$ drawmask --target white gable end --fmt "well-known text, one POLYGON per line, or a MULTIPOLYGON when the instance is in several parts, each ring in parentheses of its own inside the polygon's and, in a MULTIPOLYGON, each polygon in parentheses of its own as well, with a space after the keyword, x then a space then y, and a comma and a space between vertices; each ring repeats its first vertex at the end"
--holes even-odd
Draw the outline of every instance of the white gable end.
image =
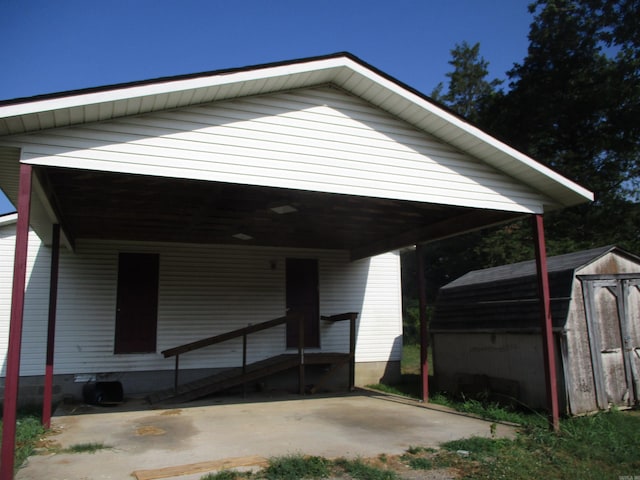
POLYGON ((331 87, 321 87, 194 106, 4 138, 3 145, 21 147, 21 160, 31 164, 205 180, 415 201, 528 213, 543 213, 543 206, 555 203, 548 198, 481 161, 458 151, 363 100, 331 87))

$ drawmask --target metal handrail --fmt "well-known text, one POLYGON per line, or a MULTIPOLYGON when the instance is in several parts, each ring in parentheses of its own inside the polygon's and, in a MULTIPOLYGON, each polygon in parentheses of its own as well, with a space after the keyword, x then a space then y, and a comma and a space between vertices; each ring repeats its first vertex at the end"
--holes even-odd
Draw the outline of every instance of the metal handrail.
POLYGON ((166 358, 185 353, 229 340, 280 325, 294 319, 300 315, 297 314, 289 314, 285 316, 253 325, 252 325, 214 336, 185 344, 165 350, 161 352, 166 358))
MULTIPOLYGON (((252 333, 268 329, 288 322, 292 320, 297 320, 299 324, 298 352, 301 365, 304 363, 304 315, 297 313, 288 313, 287 315, 275 319, 252 325, 221 334, 185 344, 165 350, 161 352, 166 359, 175 355, 174 384, 174 390, 177 391, 179 382, 179 358, 181 354, 189 352, 236 338, 243 337, 243 356, 242 365, 243 373, 246 373, 247 345, 247 336, 252 333)), ((304 384, 303 374, 302 370, 300 374, 301 385, 304 384)))
MULTIPOLYGON (((242 368, 243 376, 246 372, 247 362, 247 335, 261 331, 293 321, 298 321, 298 344, 299 386, 300 394, 304 393, 305 362, 304 357, 304 314, 291 312, 286 315, 275 319, 252 325, 214 336, 192 342, 161 351, 165 358, 175 357, 174 384, 174 389, 177 393, 179 381, 179 355, 202 348, 224 342, 239 337, 243 337, 242 368)), ((319 317, 325 321, 334 322, 350 320, 349 345, 349 388, 353 391, 355 380, 355 356, 356 324, 357 312, 349 312, 336 315, 319 317)))

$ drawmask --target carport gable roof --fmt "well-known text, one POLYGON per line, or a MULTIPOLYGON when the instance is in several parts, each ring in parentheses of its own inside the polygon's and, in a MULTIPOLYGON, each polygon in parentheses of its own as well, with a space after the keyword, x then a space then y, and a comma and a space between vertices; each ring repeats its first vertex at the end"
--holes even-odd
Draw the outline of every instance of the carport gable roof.
MULTIPOLYGON (((30 225, 47 245, 50 240, 51 222, 61 223, 63 242, 72 249, 77 238, 200 243, 230 243, 349 250, 352 260, 512 220, 526 214, 538 213, 591 200, 593 194, 488 135, 416 91, 350 55, 336 54, 292 61, 88 89, 0 102, 0 178, 4 191, 14 202, 17 196, 18 160, 36 166, 30 225), (330 158, 333 164, 316 163, 311 173, 303 162, 286 170, 272 158, 255 166, 238 164, 221 154, 209 164, 218 170, 189 169, 190 156, 177 158, 163 151, 157 159, 172 158, 173 162, 146 164, 147 151, 115 161, 111 150, 93 149, 83 130, 96 131, 115 122, 126 123, 158 115, 166 117, 197 106, 207 109, 236 102, 262 102, 313 90, 321 95, 337 96, 395 124, 454 156, 454 164, 443 158, 422 156, 417 162, 411 145, 397 144, 411 151, 413 165, 387 152, 376 159, 375 170, 367 170, 369 159, 384 151, 361 143, 358 169, 350 156, 333 157, 316 144, 314 162, 330 158), (80 139, 61 155, 47 141, 51 135, 56 140, 73 130, 70 138, 80 139), (298 213, 275 216, 271 209, 286 204, 297 209, 298 213), (36 143, 36 150, 21 157, 20 145, 36 143), (102 154, 101 163, 81 154, 102 154), (65 155, 79 150, 80 156, 65 155), (287 176, 275 177, 285 170, 287 176)), ((209 162, 219 138, 214 133, 213 140, 197 153, 209 162)), ((147 144, 126 143, 120 135, 114 142, 124 149, 145 149, 147 144)), ((286 136, 290 133, 285 124, 279 132, 286 136)), ((313 138, 323 145, 330 140, 313 138)), ((311 147, 300 145, 306 155, 311 147)), ((382 138, 386 133, 372 128, 382 138)))
POLYGON ((0 102, 0 138, 4 136, 98 121, 180 107, 330 84, 363 99, 463 152, 480 160, 548 197, 549 201, 545 209, 559 208, 585 202, 594 199, 592 193, 520 152, 497 140, 434 102, 426 96, 347 53, 338 53, 330 55, 228 70, 223 70, 80 90, 0 102))

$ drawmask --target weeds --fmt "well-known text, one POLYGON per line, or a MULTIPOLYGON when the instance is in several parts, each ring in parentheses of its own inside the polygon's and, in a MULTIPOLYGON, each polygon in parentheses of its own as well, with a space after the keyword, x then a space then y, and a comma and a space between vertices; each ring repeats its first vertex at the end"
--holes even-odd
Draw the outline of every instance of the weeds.
MULTIPOLYGON (((36 416, 32 415, 25 415, 18 418, 16 422, 16 426, 15 468, 19 468, 29 456, 33 454, 36 441, 43 435, 45 431, 40 419, 36 416)), ((1 422, 0 423, 1 430, 1 422)))
POLYGON ((335 465, 348 474, 351 478, 359 480, 398 480, 399 478, 397 474, 392 470, 382 469, 366 463, 360 459, 353 460, 341 459, 335 460, 335 465))
POLYGON ((414 455, 422 453, 436 453, 437 451, 436 449, 427 447, 414 446, 410 446, 407 450, 408 455, 409 454, 414 455))
POLYGON ((230 470, 225 470, 215 473, 210 473, 200 478, 200 480, 237 480, 246 476, 236 471, 230 470))
POLYGON ((261 473, 267 480, 296 480, 306 478, 316 479, 328 477, 330 472, 330 461, 321 457, 314 456, 294 455, 271 458, 269 464, 261 473))
POLYGON ((455 466, 465 472, 468 477, 481 479, 504 478, 515 480, 534 478, 564 478, 599 479, 616 478, 640 471, 640 418, 617 412, 604 412, 592 416, 566 419, 561 422, 561 433, 550 432, 545 423, 542 427, 536 414, 528 417, 520 434, 515 440, 501 439, 473 438, 444 443, 441 448, 454 452, 460 450, 470 451, 470 456, 461 464, 455 466))

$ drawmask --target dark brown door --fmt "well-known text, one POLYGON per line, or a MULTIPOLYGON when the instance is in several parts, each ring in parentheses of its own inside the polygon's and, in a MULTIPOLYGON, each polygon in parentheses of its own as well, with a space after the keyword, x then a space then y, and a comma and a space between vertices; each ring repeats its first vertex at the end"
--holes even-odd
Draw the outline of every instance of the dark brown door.
POLYGON ((114 353, 147 353, 156 351, 159 263, 159 256, 155 254, 123 253, 119 254, 115 339, 114 353))
MULTIPOLYGON (((305 347, 319 347, 319 304, 318 281, 318 261, 314 259, 286 259, 286 293, 287 311, 304 314, 304 331, 305 347)), ((298 346, 298 337, 299 327, 296 322, 291 322, 287 327, 287 348, 294 348, 298 346)))

